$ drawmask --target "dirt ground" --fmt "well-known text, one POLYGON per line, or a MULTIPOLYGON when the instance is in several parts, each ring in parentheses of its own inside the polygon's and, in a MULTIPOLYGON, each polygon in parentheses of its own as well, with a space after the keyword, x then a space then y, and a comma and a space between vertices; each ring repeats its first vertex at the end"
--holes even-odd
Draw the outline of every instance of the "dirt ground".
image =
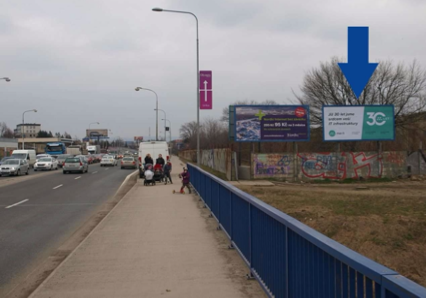
POLYGON ((243 186, 238 187, 333 239, 354 250, 396 271, 422 285, 426 287, 426 181, 399 180, 385 183, 353 183, 349 184, 279 183, 269 187, 243 186))

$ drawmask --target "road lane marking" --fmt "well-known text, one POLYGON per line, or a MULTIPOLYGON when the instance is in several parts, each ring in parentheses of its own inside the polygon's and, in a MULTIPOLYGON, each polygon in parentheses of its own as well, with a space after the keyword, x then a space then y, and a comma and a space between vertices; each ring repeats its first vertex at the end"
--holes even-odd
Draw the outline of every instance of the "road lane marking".
POLYGON ((96 171, 94 172, 92 172, 92 174, 96 174, 98 172, 96 171))
POLYGON ((78 177, 76 177, 75 180, 80 179, 82 177, 80 176, 78 177))
POLYGON ((110 169, 108 168, 106 168, 105 171, 110 169))
POLYGON ((57 189, 63 186, 63 184, 62 184, 60 185, 59 185, 53 188, 53 190, 57 189))
POLYGON ((4 208, 6 208, 7 209, 18 205, 24 203, 28 201, 30 199, 27 199, 23 200, 19 202, 12 205, 10 205, 4 208))

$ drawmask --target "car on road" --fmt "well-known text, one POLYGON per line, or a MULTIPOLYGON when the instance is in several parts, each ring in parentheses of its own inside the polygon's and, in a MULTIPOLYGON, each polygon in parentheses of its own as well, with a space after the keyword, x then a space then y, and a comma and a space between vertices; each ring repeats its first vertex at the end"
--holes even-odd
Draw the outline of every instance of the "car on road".
POLYGON ((63 174, 65 174, 73 172, 79 172, 81 173, 88 172, 88 163, 87 159, 82 156, 78 156, 76 157, 70 157, 66 159, 63 165, 63 174))
POLYGON ((34 171, 41 170, 57 170, 58 168, 58 160, 52 157, 45 157, 43 158, 38 159, 34 166, 34 171))
POLYGON ((3 157, 0 161, 0 167, 6 160, 10 159, 13 159, 13 157, 9 156, 7 157, 3 157))
POLYGON ((0 167, 0 174, 1 176, 6 175, 12 175, 19 176, 23 174, 29 175, 28 174, 29 170, 29 166, 28 162, 24 159, 9 159, 4 162, 0 167))
POLYGON ((123 159, 121 161, 121 169, 127 168, 131 168, 136 169, 137 167, 137 160, 133 157, 123 157, 123 159))
POLYGON ((47 157, 53 157, 49 154, 38 154, 36 157, 36 163, 39 159, 47 157))
POLYGON ((103 166, 117 166, 117 160, 112 156, 108 155, 104 155, 101 160, 100 164, 101 168, 103 166))
POLYGON ((30 167, 33 167, 36 161, 36 151, 34 150, 14 150, 11 156, 17 159, 22 159, 26 160, 30 167))
POLYGON ((88 164, 92 164, 94 163, 94 159, 92 155, 83 155, 86 160, 87 160, 88 164))
POLYGON ((73 155, 69 154, 61 154, 63 155, 59 155, 57 158, 58 163, 58 167, 62 168, 63 164, 68 157, 73 157, 73 155))

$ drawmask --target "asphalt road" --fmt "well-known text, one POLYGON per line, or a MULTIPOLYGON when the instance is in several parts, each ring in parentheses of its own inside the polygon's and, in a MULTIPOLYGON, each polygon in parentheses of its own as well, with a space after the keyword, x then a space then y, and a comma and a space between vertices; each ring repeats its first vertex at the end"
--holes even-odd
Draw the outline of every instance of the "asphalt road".
MULTIPOLYGON (((89 173, 79 174, 63 174, 61 169, 49 174, 39 174, 31 179, 13 184, 0 187, 0 298, 4 295, 6 290, 10 290, 12 281, 19 277, 31 266, 46 257, 56 249, 93 214, 96 208, 113 196, 127 175, 135 170, 120 170, 120 167, 101 167, 97 164, 89 166, 89 173)), ((16 177, 17 180, 25 177, 16 177)))

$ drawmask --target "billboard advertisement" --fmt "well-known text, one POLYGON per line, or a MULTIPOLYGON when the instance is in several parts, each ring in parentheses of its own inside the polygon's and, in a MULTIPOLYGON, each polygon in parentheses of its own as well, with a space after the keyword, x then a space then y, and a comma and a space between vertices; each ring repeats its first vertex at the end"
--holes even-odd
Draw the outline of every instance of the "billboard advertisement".
POLYGON ((86 137, 90 138, 91 139, 108 139, 108 129, 86 129, 86 137))
POLYGON ((346 141, 395 140, 395 134, 394 105, 367 105, 365 106, 323 106, 323 141, 346 141))
POLYGON ((244 105, 238 106, 237 104, 234 108, 234 119, 235 141, 240 142, 278 142, 301 141, 309 141, 310 137, 309 116, 309 107, 305 105, 244 105))
POLYGON ((143 136, 134 136, 134 141, 137 141, 142 142, 143 140, 143 136))

